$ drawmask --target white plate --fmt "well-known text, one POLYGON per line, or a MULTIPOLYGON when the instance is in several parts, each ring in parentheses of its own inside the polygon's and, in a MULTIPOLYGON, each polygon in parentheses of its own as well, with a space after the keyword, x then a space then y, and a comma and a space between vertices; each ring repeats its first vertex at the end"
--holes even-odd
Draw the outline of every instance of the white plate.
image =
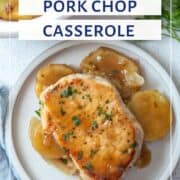
POLYGON ((66 180, 77 179, 79 178, 69 176, 59 171, 52 166, 47 164, 32 147, 28 135, 28 127, 31 116, 34 115, 34 110, 38 109, 38 101, 35 95, 34 88, 36 72, 42 65, 52 63, 64 63, 78 66, 81 60, 92 51, 101 46, 104 46, 112 48, 136 59, 139 63, 146 81, 145 88, 158 89, 162 92, 170 99, 170 92, 172 92, 173 97, 171 101, 173 106, 174 120, 171 139, 170 135, 160 141, 147 144, 150 148, 152 153, 152 162, 148 167, 142 170, 138 170, 134 168, 130 169, 125 178, 127 180, 151 180, 164 180, 168 178, 175 166, 179 157, 180 151, 179 152, 180 142, 180 116, 179 112, 180 102, 180 98, 175 86, 168 75, 154 59, 146 53, 137 47, 126 42, 112 41, 66 41, 47 50, 35 59, 24 72, 19 80, 16 84, 11 93, 10 100, 9 117, 7 127, 7 141, 9 152, 14 165, 18 172, 21 179, 46 180, 66 180), (169 89, 171 85, 172 90, 169 89))

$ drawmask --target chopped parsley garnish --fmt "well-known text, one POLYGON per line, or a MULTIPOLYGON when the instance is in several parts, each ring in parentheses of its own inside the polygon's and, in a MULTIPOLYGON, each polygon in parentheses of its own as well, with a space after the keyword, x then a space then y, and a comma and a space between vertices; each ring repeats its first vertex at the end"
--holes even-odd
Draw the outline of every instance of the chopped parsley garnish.
POLYGON ((103 112, 103 111, 102 107, 98 106, 97 108, 98 114, 99 117, 103 112))
POLYGON ((74 133, 72 131, 70 132, 66 133, 68 134, 63 134, 62 136, 64 140, 64 141, 68 141, 69 139, 74 133))
POLYGON ((86 163, 84 166, 85 169, 89 170, 93 170, 93 167, 91 163, 86 163))
POLYGON ((43 107, 43 103, 40 99, 39 101, 39 105, 42 105, 43 107))
POLYGON ((137 145, 137 143, 135 142, 129 146, 131 147, 129 148, 135 148, 137 145))
POLYGON ((69 86, 68 88, 61 93, 61 97, 68 97, 73 95, 73 92, 72 87, 69 86))
POLYGON ((109 120, 110 122, 112 119, 112 115, 107 113, 106 111, 103 111, 102 107, 99 106, 97 107, 98 115, 99 116, 103 115, 104 116, 104 120, 103 121, 109 120))
POLYGON ((104 120, 112 120, 111 115, 106 112, 104 112, 104 120))
POLYGON ((88 101, 92 102, 92 99, 89 93, 88 95, 87 93, 86 97, 90 100, 88 101))
POLYGON ((93 158, 95 154, 96 154, 98 150, 91 150, 89 157, 92 158, 93 158))
POLYGON ((69 161, 65 158, 61 158, 59 159, 63 162, 61 163, 67 164, 68 162, 69 161))
POLYGON ((79 151, 77 155, 78 160, 81 160, 83 156, 83 151, 79 151))
POLYGON ((39 109, 34 112, 40 117, 41 113, 41 109, 39 109))
POLYGON ((77 116, 73 116, 72 118, 74 125, 79 126, 81 122, 79 118, 77 116))
POLYGON ((92 121, 92 125, 91 123, 92 129, 94 129, 98 128, 98 125, 96 121, 92 121))
POLYGON ((61 106, 60 112, 63 117, 66 113, 62 107, 61 106))

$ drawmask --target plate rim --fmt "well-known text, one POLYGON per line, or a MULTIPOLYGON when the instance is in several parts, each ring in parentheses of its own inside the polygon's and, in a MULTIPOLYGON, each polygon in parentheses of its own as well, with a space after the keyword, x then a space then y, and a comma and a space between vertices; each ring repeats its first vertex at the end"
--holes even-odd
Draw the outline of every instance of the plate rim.
MULTIPOLYGON (((128 42, 122 41, 63 41, 59 43, 50 47, 43 51, 37 56, 33 59, 21 74, 14 86, 11 88, 9 98, 9 104, 8 113, 6 121, 6 126, 5 137, 7 148, 7 152, 9 156, 11 163, 11 164, 15 165, 13 166, 19 174, 19 176, 26 180, 26 179, 29 180, 30 178, 26 172, 27 171, 23 168, 15 149, 14 144, 12 130, 12 123, 14 107, 15 104, 19 93, 25 81, 31 73, 36 67, 42 63, 49 57, 55 54, 59 51, 61 51, 67 48, 73 47, 79 45, 91 43, 94 43, 101 44, 101 43, 110 45, 126 49, 126 50, 131 49, 137 55, 144 57, 153 63, 150 64, 157 70, 160 69, 162 75, 164 79, 168 79, 169 81, 169 87, 171 86, 172 89, 174 93, 172 99, 173 103, 174 101, 175 106, 179 105, 180 107, 180 97, 177 89, 176 86, 169 75, 168 74, 158 61, 147 52, 135 45, 128 42), (176 98, 176 100, 173 99, 176 98)), ((176 147, 172 148, 175 149, 173 155, 171 165, 169 165, 167 171, 162 174, 161 180, 164 180, 169 178, 176 166, 180 156, 180 151, 177 150, 180 145, 180 133, 178 133, 176 139, 176 147)), ((179 121, 180 121, 180 114, 179 116, 179 121)), ((179 126, 180 126, 180 122, 179 122, 179 126)))

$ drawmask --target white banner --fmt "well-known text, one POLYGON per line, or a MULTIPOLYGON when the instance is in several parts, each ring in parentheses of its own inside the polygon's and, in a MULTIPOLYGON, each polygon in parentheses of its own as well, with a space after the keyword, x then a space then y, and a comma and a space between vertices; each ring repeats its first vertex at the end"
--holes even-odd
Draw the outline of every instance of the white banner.
POLYGON ((24 40, 161 40, 161 20, 42 20, 35 20, 33 21, 19 21, 19 39, 24 40))
POLYGON ((60 16, 61 15, 115 15, 161 15, 161 0, 19 0, 19 13, 22 15, 42 15, 44 14, 60 16))

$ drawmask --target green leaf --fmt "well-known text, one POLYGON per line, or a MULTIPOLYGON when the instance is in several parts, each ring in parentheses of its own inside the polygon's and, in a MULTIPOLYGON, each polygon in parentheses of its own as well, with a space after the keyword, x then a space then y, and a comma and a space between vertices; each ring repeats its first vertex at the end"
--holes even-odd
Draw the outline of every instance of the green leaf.
POLYGON ((98 150, 91 150, 90 153, 89 157, 92 158, 93 158, 95 154, 96 154, 98 150))
POLYGON ((98 128, 98 125, 96 121, 92 121, 92 125, 91 123, 92 129, 94 129, 98 128))
POLYGON ((84 166, 85 169, 89 170, 93 170, 93 165, 90 163, 86 163, 84 166))
POLYGON ((70 132, 66 133, 68 134, 62 134, 62 136, 64 140, 64 141, 68 141, 70 138, 74 133, 72 131, 70 132))
MULTIPOLYGON (((175 39, 179 41, 180 41, 180 0, 171 0, 173 1, 167 0, 162 0, 162 16, 145 16, 140 18, 141 19, 161 19, 162 21, 162 28, 167 32, 166 35, 170 36, 175 39), (172 4, 172 5, 170 4, 171 2, 172 4)), ((139 17, 137 18, 139 19, 139 17)))
POLYGON ((73 92, 72 87, 68 87, 68 88, 64 90, 61 94, 61 97, 68 97, 73 95, 73 92))
POLYGON ((104 112, 104 120, 110 120, 111 122, 112 118, 111 115, 106 112, 104 112))
POLYGON ((81 122, 79 118, 77 116, 73 116, 72 118, 74 125, 79 126, 81 122))
POLYGON ((41 109, 36 110, 35 113, 38 114, 36 115, 40 117, 41 115, 41 109))
POLYGON ((129 148, 135 148, 137 145, 137 143, 135 142, 129 146, 131 147, 129 148))

